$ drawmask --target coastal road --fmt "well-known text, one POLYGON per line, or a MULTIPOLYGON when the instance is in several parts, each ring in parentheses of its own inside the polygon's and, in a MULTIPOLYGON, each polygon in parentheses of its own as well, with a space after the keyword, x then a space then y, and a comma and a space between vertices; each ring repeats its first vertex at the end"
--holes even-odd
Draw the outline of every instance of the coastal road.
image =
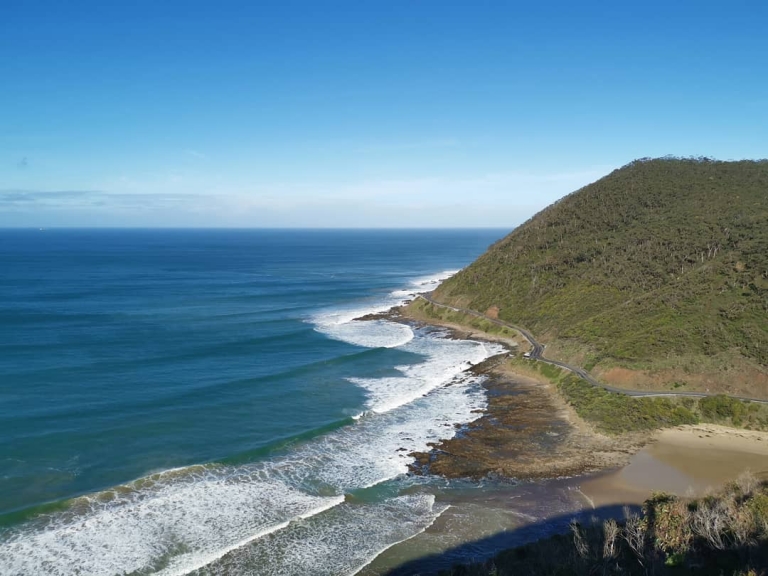
MULTIPOLYGON (((470 309, 453 307, 436 301, 431 297, 431 293, 422 293, 417 296, 436 306, 467 314, 484 319, 500 326, 512 329, 520 333, 531 344, 530 358, 565 369, 577 375, 592 385, 606 390, 610 392, 632 396, 655 397, 694 397, 698 398, 714 396, 719 394, 703 392, 675 392, 634 390, 614 387, 600 382, 590 375, 585 369, 555 360, 543 357, 544 346, 535 339, 531 332, 523 328, 497 319, 491 318, 484 314, 470 309)), ((726 395, 732 398, 745 401, 768 404, 768 400, 740 396, 726 395)))

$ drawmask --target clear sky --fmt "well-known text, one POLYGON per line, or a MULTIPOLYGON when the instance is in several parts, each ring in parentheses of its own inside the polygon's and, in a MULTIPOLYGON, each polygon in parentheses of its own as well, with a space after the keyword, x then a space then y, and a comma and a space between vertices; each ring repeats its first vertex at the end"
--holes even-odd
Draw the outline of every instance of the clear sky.
POLYGON ((526 1, 247 1, 33 1, 6 1, 0 11, 0 226, 314 226, 513 227, 556 199, 640 156, 705 155, 725 159, 768 157, 768 1, 526 1))

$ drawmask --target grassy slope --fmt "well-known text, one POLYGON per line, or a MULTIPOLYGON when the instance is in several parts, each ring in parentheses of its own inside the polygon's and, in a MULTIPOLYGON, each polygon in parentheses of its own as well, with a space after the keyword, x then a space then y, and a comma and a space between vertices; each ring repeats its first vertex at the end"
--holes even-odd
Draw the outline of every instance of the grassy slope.
POLYGON ((768 430, 768 405, 742 401, 719 395, 700 399, 687 397, 635 397, 614 393, 595 387, 572 373, 546 363, 514 358, 509 361, 515 371, 545 378, 555 385, 562 398, 573 407, 577 414, 601 432, 609 434, 620 434, 704 422, 757 430, 768 430))
POLYGON ((501 319, 526 326, 549 343, 566 342, 588 352, 584 362, 596 367, 624 366, 636 369, 651 369, 670 364, 669 357, 690 358, 720 355, 741 359, 764 374, 768 361, 768 161, 721 162, 705 160, 660 159, 636 161, 550 206, 493 246, 473 264, 441 285, 435 295, 438 300, 482 311, 498 305, 501 319))

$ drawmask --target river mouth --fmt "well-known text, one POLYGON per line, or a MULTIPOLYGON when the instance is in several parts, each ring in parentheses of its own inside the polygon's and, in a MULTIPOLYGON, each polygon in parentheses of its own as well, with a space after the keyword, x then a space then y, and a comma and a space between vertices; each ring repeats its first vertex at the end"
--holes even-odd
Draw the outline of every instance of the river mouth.
MULTIPOLYGON (((453 566, 489 559, 499 552, 554 534, 566 532, 573 517, 587 523, 594 518, 623 518, 626 506, 636 511, 656 490, 681 496, 700 495, 748 470, 768 479, 768 433, 731 429, 713 425, 687 426, 643 435, 633 434, 611 437, 596 433, 570 410, 551 385, 514 372, 501 356, 471 369, 486 376, 483 383, 489 403, 483 416, 466 425, 453 438, 437 443, 428 452, 414 453, 413 471, 429 479, 430 492, 444 510, 425 531, 384 551, 358 574, 398 576, 435 573, 453 566)), ((469 336, 458 331, 453 332, 456 339, 469 336)))
POLYGON ((445 481, 442 486, 433 487, 437 504, 446 506, 445 510, 427 529, 408 540, 393 546, 379 555, 373 562, 358 573, 361 576, 432 574, 458 564, 490 558, 503 549, 516 546, 566 529, 571 518, 585 509, 586 502, 578 489, 578 478, 516 483, 502 480, 481 482, 459 481, 445 481))
POLYGON ((433 490, 437 502, 447 506, 444 512, 422 533, 385 551, 358 574, 365 576, 411 576, 417 574, 432 574, 456 565, 489 559, 502 550, 515 547, 553 534, 567 532, 570 520, 576 518, 583 523, 598 518, 623 518, 625 506, 635 510, 654 492, 662 491, 679 496, 700 496, 748 471, 762 479, 768 479, 768 433, 733 429, 712 425, 697 425, 664 430, 657 433, 652 442, 629 457, 627 465, 590 474, 558 479, 514 482, 500 478, 493 480, 445 480, 433 490))

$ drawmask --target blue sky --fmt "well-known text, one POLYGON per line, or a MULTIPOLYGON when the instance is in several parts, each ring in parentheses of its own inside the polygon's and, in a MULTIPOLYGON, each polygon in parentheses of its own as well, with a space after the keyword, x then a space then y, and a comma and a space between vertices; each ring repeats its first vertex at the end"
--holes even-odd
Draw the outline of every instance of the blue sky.
POLYGON ((63 1, 5 3, 0 23, 0 226, 465 226, 512 227, 556 199, 640 156, 705 155, 725 159, 766 157, 768 141, 768 3, 763 1, 583 2, 332 2, 63 1))

